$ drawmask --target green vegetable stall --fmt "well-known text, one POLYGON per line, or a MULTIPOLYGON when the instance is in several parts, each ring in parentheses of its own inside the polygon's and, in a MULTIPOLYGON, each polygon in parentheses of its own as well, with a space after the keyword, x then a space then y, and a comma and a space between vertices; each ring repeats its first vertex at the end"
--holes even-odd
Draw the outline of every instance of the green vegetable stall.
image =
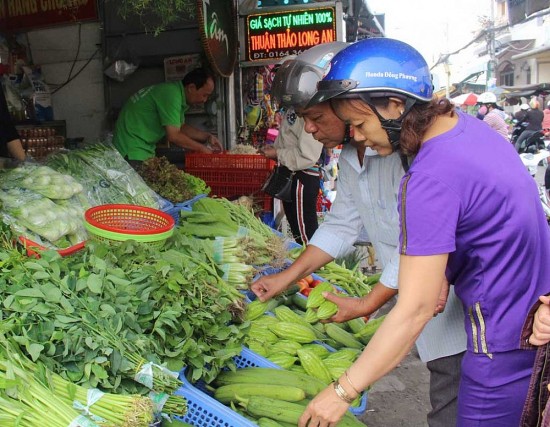
MULTIPOLYGON (((259 368, 276 367, 302 376, 302 383, 314 382, 307 360, 342 368, 342 363, 324 361, 313 349, 323 340, 332 340, 334 353, 343 336, 336 331, 324 338, 318 322, 308 323, 310 343, 288 344, 264 318, 277 319, 275 305, 259 307, 249 299, 248 286, 256 275, 287 266, 300 248, 291 249, 288 240, 261 222, 249 206, 219 198, 204 197, 209 187, 196 178, 177 177, 179 183, 191 182, 189 193, 177 193, 178 186, 151 187, 175 173, 162 159, 156 159, 139 172, 131 168, 109 144, 100 143, 50 156, 43 164, 24 163, 14 168, 0 171, 0 209, 2 233, 0 252, 0 424, 26 426, 119 426, 186 425, 207 426, 227 425, 209 418, 208 414, 222 414, 236 426, 261 425, 273 420, 273 414, 260 415, 249 400, 218 391, 220 373, 241 371, 244 351, 254 359, 254 365, 259 368), (130 204, 168 211, 178 219, 172 235, 159 245, 129 240, 118 242, 95 238, 86 231, 84 214, 89 208, 109 204, 130 204), (197 198, 192 205, 177 204, 183 198, 197 198), (259 336, 272 336, 273 342, 259 342, 259 336), (169 189, 169 194, 159 195, 162 189, 169 189), (284 351, 291 352, 285 362, 284 351)), ((352 295, 365 294, 371 283, 356 270, 339 266, 329 267, 332 280, 352 295)), ((295 289, 272 303, 285 308, 300 298, 295 289)), ((270 399, 275 396, 248 396, 247 399, 270 399)), ((363 343, 364 332, 354 339, 363 343)), ((364 325, 355 324, 356 329, 358 334, 364 325)), ((295 414, 299 407, 285 412, 295 414)), ((250 387, 251 392, 265 387, 250 387)), ((350 425, 357 419, 351 414, 350 425)), ((298 317, 299 307, 292 307, 298 317)))

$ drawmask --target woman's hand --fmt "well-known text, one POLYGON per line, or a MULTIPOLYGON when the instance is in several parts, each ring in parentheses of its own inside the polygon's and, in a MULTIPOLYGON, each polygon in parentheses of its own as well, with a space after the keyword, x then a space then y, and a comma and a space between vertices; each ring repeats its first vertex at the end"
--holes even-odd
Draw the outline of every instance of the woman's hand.
POLYGON ((259 300, 263 302, 267 301, 277 295, 283 292, 287 288, 289 284, 281 278, 279 274, 275 274, 271 275, 263 276, 251 284, 250 288, 254 293, 259 300))
POLYGON ((529 342, 533 345, 540 346, 550 342, 550 296, 540 296, 539 299, 542 303, 539 307, 535 313, 534 318, 533 330, 532 334, 529 339, 529 342))
POLYGON ((434 317, 443 312, 445 308, 448 299, 449 291, 449 284, 447 280, 445 279, 442 285, 441 291, 438 300, 434 313, 434 317))
POLYGON ((338 312, 330 318, 330 321, 340 323, 360 317, 367 316, 371 314, 367 312, 363 309, 362 298, 350 297, 342 297, 330 292, 323 292, 323 296, 325 299, 334 303, 338 306, 338 312))
POLYGON ((308 405, 299 420, 298 427, 308 427, 312 426, 327 427, 331 427, 336 426, 338 422, 345 414, 349 407, 349 405, 339 398, 336 393, 332 384, 331 384, 316 396, 308 405))

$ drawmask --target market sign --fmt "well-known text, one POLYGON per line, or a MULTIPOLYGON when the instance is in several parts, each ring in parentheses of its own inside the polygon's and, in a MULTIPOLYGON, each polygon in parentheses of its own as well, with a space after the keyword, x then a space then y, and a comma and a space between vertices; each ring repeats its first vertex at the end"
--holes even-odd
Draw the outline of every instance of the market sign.
POLYGON ((285 56, 298 54, 313 46, 323 43, 336 41, 336 7, 313 8, 296 9, 247 15, 245 28, 246 36, 246 54, 245 61, 262 61, 281 58, 285 56))
POLYGON ((237 14, 233 1, 225 0, 197 0, 201 39, 208 59, 211 65, 217 73, 224 77, 228 77, 233 73, 237 58, 238 47, 237 14))
POLYGON ((97 4, 97 0, 0 0, 0 31, 13 32, 60 25, 64 25, 84 21, 89 21, 98 20, 97 4))

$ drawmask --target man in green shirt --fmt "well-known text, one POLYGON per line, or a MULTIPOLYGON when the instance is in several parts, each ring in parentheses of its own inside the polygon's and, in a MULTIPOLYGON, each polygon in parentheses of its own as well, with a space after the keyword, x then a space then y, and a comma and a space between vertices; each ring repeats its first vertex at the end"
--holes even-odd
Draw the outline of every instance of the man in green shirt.
POLYGON ((222 150, 222 146, 217 138, 211 134, 185 123, 185 114, 191 105, 199 105, 204 104, 213 92, 215 87, 214 78, 204 68, 196 68, 187 74, 181 81, 160 83, 142 89, 130 97, 122 109, 116 123, 113 142, 118 151, 130 162, 139 162, 155 157, 156 143, 164 137, 171 143, 186 149, 204 153, 209 153, 222 150))

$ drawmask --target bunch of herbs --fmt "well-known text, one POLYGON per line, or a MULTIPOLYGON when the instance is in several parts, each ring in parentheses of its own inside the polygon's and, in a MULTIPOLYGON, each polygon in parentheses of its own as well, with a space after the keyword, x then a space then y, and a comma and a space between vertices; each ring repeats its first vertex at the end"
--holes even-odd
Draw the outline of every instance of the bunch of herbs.
POLYGON ((211 190, 202 179, 198 178, 179 169, 165 157, 154 157, 143 162, 139 167, 138 172, 146 183, 158 194, 168 200, 174 203, 180 203, 191 199, 200 194, 209 194, 211 190))
POLYGON ((217 266, 195 241, 177 233, 164 249, 160 249, 130 241, 112 245, 90 244, 84 250, 65 258, 54 251, 44 251, 39 259, 29 259, 5 242, 0 251, 0 298, 2 302, 0 317, 0 329, 14 339, 32 360, 39 360, 54 372, 71 381, 87 387, 94 387, 117 393, 143 393, 148 390, 133 380, 137 373, 148 367, 155 373, 148 388, 170 393, 180 384, 168 371, 178 371, 185 366, 193 379, 203 378, 210 382, 224 366, 235 366, 232 357, 240 353, 243 334, 248 325, 234 321, 243 311, 242 295, 222 280, 217 266))

